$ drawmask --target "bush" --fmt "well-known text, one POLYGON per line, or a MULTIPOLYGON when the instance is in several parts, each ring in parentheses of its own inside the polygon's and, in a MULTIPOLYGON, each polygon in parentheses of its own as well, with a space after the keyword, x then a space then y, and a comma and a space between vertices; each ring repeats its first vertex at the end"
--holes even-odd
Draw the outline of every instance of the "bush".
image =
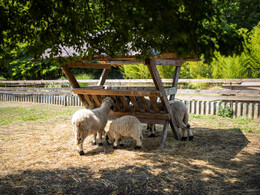
POLYGON ((226 117, 231 118, 233 118, 233 112, 232 108, 228 107, 230 106, 226 106, 223 108, 224 107, 219 107, 217 113, 218 116, 226 117))

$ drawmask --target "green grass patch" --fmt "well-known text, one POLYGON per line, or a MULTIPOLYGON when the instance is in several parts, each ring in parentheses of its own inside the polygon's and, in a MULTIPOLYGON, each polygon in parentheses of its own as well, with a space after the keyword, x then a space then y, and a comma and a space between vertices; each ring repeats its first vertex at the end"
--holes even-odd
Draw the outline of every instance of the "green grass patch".
POLYGON ((216 116, 208 115, 200 115, 190 114, 189 117, 191 119, 216 119, 216 116))
POLYGON ((41 104, 30 104, 26 103, 18 104, 22 106, 20 107, 16 106, 17 104, 0 102, 0 126, 12 124, 17 123, 24 121, 48 121, 48 122, 60 120, 70 120, 73 114, 76 110, 81 109, 78 107, 67 107, 51 105, 41 104))

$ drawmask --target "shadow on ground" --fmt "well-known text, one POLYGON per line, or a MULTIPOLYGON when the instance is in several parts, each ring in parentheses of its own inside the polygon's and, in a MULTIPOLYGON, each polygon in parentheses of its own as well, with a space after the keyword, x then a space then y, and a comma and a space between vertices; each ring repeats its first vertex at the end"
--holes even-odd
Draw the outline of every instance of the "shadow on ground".
MULTIPOLYGON (((141 160, 149 160, 150 163, 146 165, 137 163, 136 165, 126 166, 118 168, 108 168, 100 169, 98 173, 93 171, 89 165, 85 165, 81 168, 71 167, 64 169, 60 169, 53 171, 38 171, 27 170, 17 174, 11 174, 4 177, 0 178, 0 194, 55 194, 59 193, 64 194, 255 194, 259 193, 260 187, 259 153, 252 155, 244 149, 250 143, 241 131, 232 129, 231 130, 198 128, 193 130, 196 136, 193 142, 183 142, 175 141, 175 143, 169 146, 169 142, 174 138, 168 136, 166 149, 162 151, 158 150, 158 145, 160 141, 160 136, 153 139, 146 136, 142 153, 138 158, 141 160)), ((88 155, 96 155, 101 148, 97 148, 87 154, 82 158, 88 158, 88 155)), ((110 146, 104 145, 107 147, 106 152, 112 154, 113 150, 110 146)), ((133 146, 127 148, 127 146, 122 149, 129 150, 133 150, 133 146)))

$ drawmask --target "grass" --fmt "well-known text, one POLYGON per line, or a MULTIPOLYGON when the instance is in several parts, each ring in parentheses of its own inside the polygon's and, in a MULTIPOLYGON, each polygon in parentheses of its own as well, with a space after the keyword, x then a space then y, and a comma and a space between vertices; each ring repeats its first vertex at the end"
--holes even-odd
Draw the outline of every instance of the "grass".
POLYGON ((104 142, 104 146, 91 146, 92 136, 88 137, 84 144, 85 156, 79 156, 75 149, 74 140, 74 135, 71 124, 71 116, 80 107, 68 107, 39 104, 17 103, 0 102, 0 118, 8 122, 0 125, 0 194, 86 194, 143 194, 256 194, 260 191, 259 152, 260 140, 259 121, 243 118, 233 119, 216 116, 208 116, 190 115, 190 122, 194 135, 194 140, 183 142, 174 139, 171 129, 169 128, 166 145, 163 150, 159 149, 162 132, 162 125, 157 125, 156 138, 149 138, 145 124, 143 124, 143 149, 134 151, 135 142, 131 138, 127 138, 124 146, 116 150, 104 142))

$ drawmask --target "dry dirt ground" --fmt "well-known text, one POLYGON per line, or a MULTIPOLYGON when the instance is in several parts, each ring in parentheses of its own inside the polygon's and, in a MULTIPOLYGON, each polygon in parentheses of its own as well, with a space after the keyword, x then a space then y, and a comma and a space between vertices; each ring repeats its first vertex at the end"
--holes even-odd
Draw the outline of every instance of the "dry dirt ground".
MULTIPOLYGON (((13 108, 13 115, 9 113, 9 118, 16 122, 8 122, 0 124, 0 194, 260 194, 260 131, 249 132, 234 127, 236 123, 222 117, 202 118, 191 118, 190 123, 195 136, 194 140, 183 142, 175 140, 170 128, 169 130, 165 149, 159 149, 162 130, 162 126, 158 126, 157 137, 149 138, 144 124, 143 127, 144 140, 142 150, 134 150, 134 141, 130 138, 126 140, 125 146, 115 150, 110 145, 94 146, 90 144, 90 136, 85 142, 84 146, 85 156, 79 156, 75 149, 72 129, 70 119, 73 112, 79 108, 67 108, 59 106, 19 103, 8 103, 0 102, 0 117, 4 118, 4 109, 13 108), (27 121, 23 118, 15 119, 16 115, 19 115, 18 108, 29 109, 39 108, 47 111, 40 116, 27 121), (44 118, 44 114, 53 116, 50 118, 44 118)), ((259 125, 258 121, 254 121, 253 125, 259 125)))

